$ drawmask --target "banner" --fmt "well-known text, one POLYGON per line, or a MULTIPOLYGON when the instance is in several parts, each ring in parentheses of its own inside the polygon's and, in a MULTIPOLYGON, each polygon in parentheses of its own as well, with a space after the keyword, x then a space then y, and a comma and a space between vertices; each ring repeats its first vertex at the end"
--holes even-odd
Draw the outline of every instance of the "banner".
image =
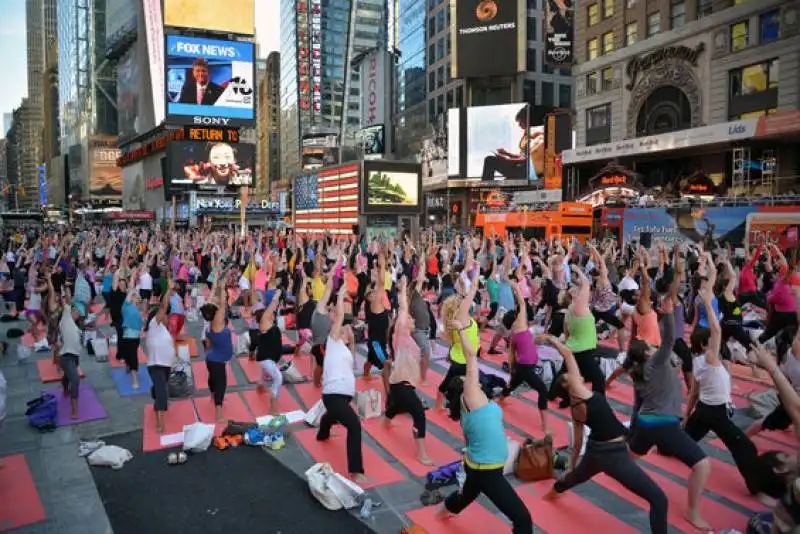
POLYGON ((748 215, 757 212, 757 207, 746 206, 742 207, 684 208, 633 208, 625 209, 623 224, 623 243, 629 243, 640 238, 640 234, 644 232, 651 233, 653 241, 662 240, 668 247, 672 245, 701 242, 706 234, 710 233, 716 239, 731 243, 739 247, 744 241, 748 215))
POLYGON ((90 197, 94 200, 101 199, 106 199, 121 200, 122 194, 122 169, 117 166, 117 161, 120 155, 120 150, 113 146, 104 146, 93 146, 90 148, 91 154, 90 197))
POLYGON ((139 95, 140 83, 139 56, 137 46, 133 46, 122 56, 117 65, 117 97, 116 101, 118 122, 118 131, 120 139, 125 139, 136 136, 139 132, 139 95))
POLYGON ((254 0, 228 0, 220 1, 198 0, 164 0, 164 24, 168 26, 246 35, 255 35, 255 13, 254 0))
POLYGON ((150 78, 154 115, 154 125, 157 126, 163 122, 165 117, 165 104, 164 51, 163 47, 164 39, 164 30, 162 18, 161 0, 145 0, 143 5, 146 36, 146 45, 150 69, 150 78))
POLYGON ((372 126, 388 124, 390 118, 387 114, 389 108, 387 101, 390 97, 389 89, 390 56, 385 50, 376 50, 369 53, 360 64, 361 96, 361 128, 367 128, 372 126))
POLYGON ((574 15, 572 4, 563 0, 543 0, 545 5, 544 33, 545 37, 545 56, 547 63, 557 66, 571 65, 573 61, 574 15))
POLYGON ((451 4, 454 13, 455 25, 452 40, 455 44, 453 78, 483 78, 493 76, 510 76, 526 70, 526 52, 525 27, 527 16, 527 3, 520 0, 482 0, 478 2, 471 0, 460 0, 451 4))

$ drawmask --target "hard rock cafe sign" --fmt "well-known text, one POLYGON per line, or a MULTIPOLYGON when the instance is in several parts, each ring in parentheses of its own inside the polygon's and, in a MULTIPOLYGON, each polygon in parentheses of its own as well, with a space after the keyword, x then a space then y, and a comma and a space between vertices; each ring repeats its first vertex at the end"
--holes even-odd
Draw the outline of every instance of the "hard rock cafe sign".
POLYGON ((657 64, 668 59, 678 59, 683 60, 696 67, 698 58, 705 48, 705 44, 701 41, 697 46, 691 48, 682 45, 665 47, 645 55, 633 58, 628 63, 626 69, 626 73, 630 82, 625 86, 628 91, 632 90, 636 84, 638 75, 650 69, 657 64))

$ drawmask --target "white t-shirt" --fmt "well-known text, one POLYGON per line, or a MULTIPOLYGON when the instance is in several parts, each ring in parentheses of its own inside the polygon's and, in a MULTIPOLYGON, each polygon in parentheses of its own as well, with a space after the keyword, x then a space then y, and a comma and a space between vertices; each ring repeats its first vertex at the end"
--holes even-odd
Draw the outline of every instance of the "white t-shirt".
POLYGON ((694 376, 698 383, 699 389, 699 393, 698 397, 699 401, 710 406, 728 405, 731 401, 731 379, 729 374, 723 365, 708 365, 705 359, 705 355, 695 356, 693 366, 694 376))
POLYGON ((635 291, 639 289, 639 286, 634 279, 626 275, 620 282, 618 288, 620 291, 629 290, 635 291))
POLYGON ((151 276, 147 271, 140 276, 139 281, 139 288, 142 290, 153 290, 153 280, 151 276))
POLYGON ((242 291, 248 291, 250 288, 250 283, 248 279, 243 275, 239 277, 239 286, 242 291))
POLYGON ((150 321, 146 334, 147 354, 148 365, 155 365, 171 367, 174 363, 176 354, 173 339, 169 332, 166 324, 161 324, 156 321, 156 317, 153 317, 150 321))
POLYGON ((342 340, 335 340, 328 336, 326 344, 325 360, 323 369, 322 386, 322 394, 339 394, 354 397, 356 392, 355 385, 355 377, 353 371, 353 355, 347 345, 342 340))

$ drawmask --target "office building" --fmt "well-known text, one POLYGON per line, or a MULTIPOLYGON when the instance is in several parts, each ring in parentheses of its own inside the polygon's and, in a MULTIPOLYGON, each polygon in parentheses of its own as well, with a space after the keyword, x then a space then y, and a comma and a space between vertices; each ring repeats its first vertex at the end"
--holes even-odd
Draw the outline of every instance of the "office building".
POLYGON ((29 148, 41 140, 41 132, 35 108, 28 99, 24 98, 20 106, 12 112, 12 122, 7 138, 7 166, 9 189, 9 207, 14 209, 29 210, 38 209, 38 192, 39 188, 38 165, 35 152, 29 148))
POLYGON ((88 201, 91 175, 90 154, 92 138, 98 136, 107 137, 117 135, 116 86, 115 63, 106 59, 106 0, 58 0, 57 10, 58 24, 58 50, 60 58, 69 58, 69 61, 60 61, 58 70, 61 140, 60 152, 68 157, 69 187, 74 200, 88 201))
POLYGON ((43 101, 42 158, 42 162, 46 164, 47 197, 50 204, 61 206, 65 201, 65 186, 63 179, 59 180, 57 176, 64 176, 59 171, 63 165, 60 155, 60 134, 59 111, 57 39, 49 44, 46 53, 46 62, 42 85, 43 101))
MULTIPOLYGON (((280 96, 281 100, 280 154, 282 179, 290 180, 301 172, 303 166, 301 154, 304 138, 323 137, 328 140, 336 136, 336 145, 343 145, 344 159, 355 154, 356 136, 360 126, 360 91, 358 74, 349 66, 349 62, 361 53, 387 44, 387 8, 385 0, 332 0, 324 3, 320 0, 281 0, 280 96)), ((338 147, 330 153, 338 153, 338 147)))
POLYGON ((428 134, 430 129, 427 122, 426 107, 426 0, 393 0, 392 18, 389 27, 392 46, 397 52, 395 110, 395 156, 400 159, 412 157, 420 152, 422 139, 428 134))
POLYGON ((562 155, 571 195, 579 195, 610 160, 636 173, 646 188, 662 188, 664 194, 684 193, 695 181, 705 179, 707 189, 711 183, 715 194, 739 195, 772 194, 796 189, 799 162, 796 135, 800 130, 800 77, 800 23, 797 3, 769 0, 758 2, 661 0, 650 2, 598 0, 576 10, 575 65, 573 70, 577 83, 575 126, 578 146, 562 155))
POLYGON ((3 133, 2 131, 4 138, 7 134, 11 127, 13 119, 13 117, 12 113, 3 113, 3 133))
POLYGON ((259 68, 258 93, 258 117, 259 140, 257 155, 259 162, 258 180, 256 190, 258 198, 275 197, 279 191, 287 191, 290 183, 282 177, 280 171, 280 52, 274 51, 269 54, 263 67, 263 73, 259 68))

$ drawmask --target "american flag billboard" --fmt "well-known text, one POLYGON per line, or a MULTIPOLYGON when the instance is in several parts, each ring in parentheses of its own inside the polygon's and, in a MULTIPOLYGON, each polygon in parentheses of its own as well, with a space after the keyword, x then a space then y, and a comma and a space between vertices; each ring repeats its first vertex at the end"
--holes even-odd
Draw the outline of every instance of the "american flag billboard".
POLYGON ((358 224, 359 208, 359 183, 360 165, 346 165, 336 168, 324 169, 297 177, 294 184, 295 208, 295 229, 298 234, 321 234, 327 232, 331 234, 352 235, 354 225, 358 224))

